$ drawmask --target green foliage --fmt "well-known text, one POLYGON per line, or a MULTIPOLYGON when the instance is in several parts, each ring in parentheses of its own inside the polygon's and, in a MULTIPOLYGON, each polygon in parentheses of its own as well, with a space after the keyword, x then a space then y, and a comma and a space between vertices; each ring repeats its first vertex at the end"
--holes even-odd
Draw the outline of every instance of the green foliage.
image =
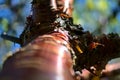
POLYGON ((77 23, 79 23, 83 25, 84 29, 89 31, 96 35, 99 35, 105 33, 107 34, 111 32, 115 32, 119 34, 120 34, 119 24, 120 20, 120 16, 119 18, 120 14, 119 15, 120 11, 118 8, 120 7, 119 2, 120 4, 119 0, 83 0, 85 1, 80 0, 76 1, 78 0, 75 1, 74 10, 74 14, 73 12, 75 23, 79 24, 77 23))
MULTIPOLYGON (((4 32, 5 32, 10 35, 16 36, 18 37, 21 33, 25 25, 25 20, 27 15, 28 16, 30 14, 31 6, 30 2, 32 1, 30 0, 0 0, 0 34, 4 32)), ((14 44, 14 43, 11 42, 3 39, 1 37, 0 40, 0 65, 2 62, 2 58, 7 52, 11 51, 15 51, 19 46, 14 44)))

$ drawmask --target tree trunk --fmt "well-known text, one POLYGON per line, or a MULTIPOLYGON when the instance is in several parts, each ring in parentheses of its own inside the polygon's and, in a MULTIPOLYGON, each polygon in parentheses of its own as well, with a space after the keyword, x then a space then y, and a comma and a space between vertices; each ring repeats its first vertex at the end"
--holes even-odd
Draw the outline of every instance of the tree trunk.
MULTIPOLYGON (((46 0, 48 1, 42 0, 33 0, 32 3, 32 15, 28 16, 27 18, 26 25, 24 30, 20 36, 20 38, 12 37, 8 35, 2 34, 1 36, 6 39, 20 43, 22 47, 19 51, 17 51, 4 62, 2 71, 1 72, 0 76, 0 80, 49 80, 80 80, 80 78, 83 78, 82 80, 84 80, 84 75, 83 76, 74 72, 75 71, 82 71, 82 69, 86 69, 93 74, 96 75, 101 72, 104 68, 108 61, 114 58, 120 57, 119 53, 120 51, 119 47, 120 45, 120 37, 116 34, 112 33, 107 35, 99 36, 101 37, 92 36, 92 34, 88 31, 84 32, 82 26, 73 24, 72 15, 72 9, 73 0, 46 0)), ((99 76, 101 75, 100 73, 99 76)))
POLYGON ((54 23, 57 14, 61 14, 66 8, 65 15, 70 15, 71 17, 71 6, 69 9, 69 5, 72 5, 72 0, 56 0, 58 1, 52 0, 46 0, 48 1, 42 0, 33 0, 32 4, 32 8, 33 14, 28 17, 27 18, 27 22, 25 30, 23 32, 20 37, 21 41, 21 45, 25 47, 22 48, 11 56, 4 62, 3 67, 1 74, 2 76, 1 80, 73 80, 73 75, 74 75, 72 58, 70 50, 71 49, 67 32, 66 31, 61 29, 62 28, 55 28, 56 26, 54 25, 59 23, 54 23), (45 31, 45 32, 43 31, 44 29, 45 31))
POLYGON ((20 80, 31 80, 31 79, 35 80, 39 79, 40 80, 59 80, 57 79, 64 80, 73 80, 73 77, 72 77, 74 73, 72 67, 72 62, 71 55, 69 50, 70 48, 68 39, 66 35, 62 33, 58 32, 54 32, 49 34, 41 36, 38 37, 34 40, 28 45, 16 52, 13 56, 9 57, 5 63, 4 63, 2 71, 4 73, 10 78, 12 77, 12 80, 16 80, 19 77, 20 80), (11 75, 10 77, 8 76, 11 75))

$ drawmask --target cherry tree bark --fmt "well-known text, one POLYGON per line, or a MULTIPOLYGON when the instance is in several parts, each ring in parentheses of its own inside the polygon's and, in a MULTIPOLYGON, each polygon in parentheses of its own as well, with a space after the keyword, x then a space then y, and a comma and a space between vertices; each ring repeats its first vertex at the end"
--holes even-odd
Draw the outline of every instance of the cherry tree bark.
POLYGON ((45 80, 73 80, 73 75, 74 75, 72 58, 70 50, 71 49, 69 41, 68 34, 66 30, 62 30, 61 27, 62 27, 59 22, 54 22, 57 14, 58 15, 64 12, 64 15, 68 16, 72 14, 71 10, 72 10, 71 6, 73 2, 71 1, 73 0, 46 0, 48 1, 42 0, 33 0, 32 5, 32 15, 28 16, 27 19, 25 30, 23 32, 20 37, 21 41, 21 45, 24 46, 20 50, 16 52, 11 56, 4 62, 2 72, 2 76, 1 80, 45 80), (59 25, 60 28, 56 28, 58 27, 55 25, 59 25))
POLYGON ((20 44, 22 48, 17 51, 11 56, 7 58, 3 65, 2 72, 1 70, 0 76, 0 80, 31 80, 81 80, 79 79, 85 80, 84 76, 90 77, 92 72, 92 77, 94 74, 94 76, 98 75, 99 77, 98 73, 100 73, 102 69, 104 69, 108 61, 114 58, 120 57, 119 53, 120 51, 120 37, 117 35, 119 34, 111 33, 107 35, 103 35, 98 37, 94 36, 88 31, 83 31, 83 29, 81 25, 77 25, 73 23, 72 15, 73 5, 74 0, 33 0, 32 3, 32 14, 27 17, 26 20, 26 25, 24 30, 20 36, 20 38, 13 37, 5 34, 0 35, 6 39, 16 42, 20 44), (81 71, 85 71, 80 76, 79 72, 81 71), (88 70, 87 73, 90 73, 86 76, 86 70, 88 70))

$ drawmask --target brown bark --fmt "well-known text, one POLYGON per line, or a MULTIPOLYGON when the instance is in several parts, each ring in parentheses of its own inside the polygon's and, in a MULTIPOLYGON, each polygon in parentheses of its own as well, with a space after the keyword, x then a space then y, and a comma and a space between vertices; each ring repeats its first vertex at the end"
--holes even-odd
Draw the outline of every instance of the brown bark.
MULTIPOLYGON (((31 42, 30 44, 16 52, 13 56, 9 57, 5 62, 3 66, 2 72, 6 74, 7 75, 11 75, 10 78, 12 78, 12 80, 16 80, 14 79, 19 78, 21 80, 31 80, 33 78, 34 80, 38 80, 35 78, 38 78, 40 80, 59 80, 57 79, 64 80, 73 80, 73 75, 74 73, 72 67, 72 62, 71 55, 69 49, 70 48, 68 38, 66 35, 59 32, 55 32, 47 35, 40 36, 31 42)), ((9 78, 9 76, 7 77, 9 78)))
POLYGON ((54 21, 54 17, 56 16, 55 12, 57 11, 64 12, 70 16, 72 16, 73 4, 73 0, 51 0, 43 1, 33 0, 32 8, 33 12, 33 16, 34 22, 38 23, 47 22, 45 21, 49 22, 54 21))
MULTIPOLYGON (((83 74, 81 75, 73 72, 77 70, 80 71, 85 68, 86 69, 94 75, 104 68, 107 62, 113 58, 119 57, 120 55, 118 54, 120 50, 118 46, 120 46, 120 37, 116 34, 110 34, 99 37, 92 36, 92 34, 88 32, 83 31, 82 26, 73 24, 72 17, 71 19, 72 13, 72 8, 73 0, 46 0, 48 1, 42 0, 33 0, 32 4, 32 8, 33 14, 27 17, 27 20, 25 29, 21 35, 20 34, 20 39, 12 37, 5 35, 1 35, 5 38, 7 37, 16 39, 18 43, 20 43, 22 47, 19 51, 16 52, 5 61, 3 67, 1 74, 2 76, 0 80, 5 80, 7 79, 5 78, 10 78, 6 80, 15 80, 18 78, 21 80, 73 80, 78 80, 82 78, 85 79, 83 74), (75 59, 76 55, 78 57, 75 59)), ((91 73, 90 75, 87 76, 91 76, 91 73)))
MULTIPOLYGON (((3 80, 9 78, 8 80, 39 80, 73 80, 73 75, 74 75, 72 58, 70 50, 71 49, 69 41, 68 35, 65 30, 57 29, 56 30, 54 29, 41 35, 42 29, 44 28, 46 29, 51 26, 56 27, 54 23, 56 16, 56 14, 60 14, 64 12, 62 11, 65 9, 67 10, 65 14, 66 16, 67 14, 71 15, 70 9, 66 9, 69 8, 65 6, 66 0, 57 1, 57 11, 52 10, 50 5, 51 5, 50 0, 48 0, 48 2, 44 0, 33 0, 32 5, 33 14, 27 18, 27 25, 20 37, 22 41, 22 45, 24 45, 24 47, 20 49, 20 50, 16 52, 11 56, 4 62, 2 72, 1 72, 3 77, 0 79, 3 80), (61 6, 64 8, 63 9, 58 9, 61 4, 61 2, 65 4, 61 6), (38 29, 38 32, 35 31, 37 25, 38 29)), ((66 5, 70 4, 71 5, 68 0, 68 4, 66 5)))

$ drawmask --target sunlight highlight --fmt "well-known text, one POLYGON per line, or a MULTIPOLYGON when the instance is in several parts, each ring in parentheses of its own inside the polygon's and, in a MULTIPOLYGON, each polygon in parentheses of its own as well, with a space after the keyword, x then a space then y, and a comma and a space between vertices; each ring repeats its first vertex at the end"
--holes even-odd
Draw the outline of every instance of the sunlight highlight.
POLYGON ((56 10, 57 9, 56 0, 51 0, 51 4, 53 10, 54 8, 56 10))
POLYGON ((59 51, 59 54, 57 60, 57 72, 59 76, 60 74, 59 78, 57 75, 56 80, 63 80, 63 75, 62 77, 63 73, 63 58, 65 53, 63 52, 68 49, 65 47, 61 47, 59 51))
POLYGON ((70 5, 70 0, 65 0, 64 4, 64 8, 63 12, 64 12, 70 7, 69 3, 70 5))

